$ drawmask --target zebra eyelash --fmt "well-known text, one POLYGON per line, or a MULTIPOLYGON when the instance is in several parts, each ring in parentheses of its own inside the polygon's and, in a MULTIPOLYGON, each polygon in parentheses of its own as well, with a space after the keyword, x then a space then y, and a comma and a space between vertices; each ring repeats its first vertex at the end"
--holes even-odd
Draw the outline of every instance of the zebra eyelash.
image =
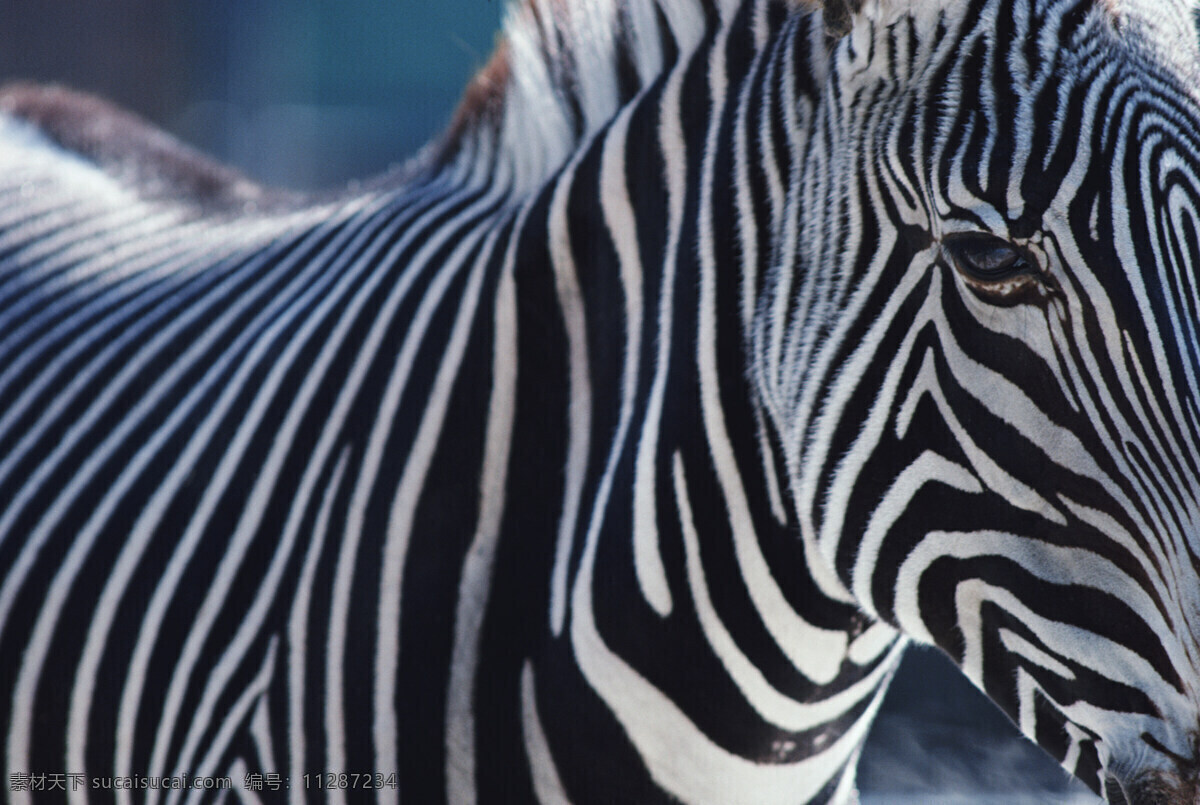
POLYGON ((968 280, 974 284, 997 287, 1025 278, 1036 278, 1041 273, 1036 260, 1027 250, 1000 237, 984 232, 965 232, 946 235, 941 242, 941 249, 946 261, 968 280))

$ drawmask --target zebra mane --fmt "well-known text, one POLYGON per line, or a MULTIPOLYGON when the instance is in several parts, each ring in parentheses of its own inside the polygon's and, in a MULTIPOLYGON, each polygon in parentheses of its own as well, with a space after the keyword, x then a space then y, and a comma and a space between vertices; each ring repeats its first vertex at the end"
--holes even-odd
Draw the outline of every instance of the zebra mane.
POLYGON ((8 117, 44 137, 43 147, 52 146, 103 171, 142 198, 175 201, 210 212, 284 207, 297 202, 297 194, 263 187, 237 171, 207 157, 154 126, 100 98, 58 86, 16 82, 0 87, 0 118, 8 117))
MULTIPOLYGON (((515 187, 528 189, 539 185, 570 158, 578 145, 607 123, 632 98, 700 44, 707 33, 731 19, 741 6, 756 0, 513 0, 507 11, 502 38, 491 59, 468 86, 452 124, 436 148, 438 162, 504 168, 505 161, 515 187)), ((805 0, 759 0, 797 8, 816 8, 805 0)))

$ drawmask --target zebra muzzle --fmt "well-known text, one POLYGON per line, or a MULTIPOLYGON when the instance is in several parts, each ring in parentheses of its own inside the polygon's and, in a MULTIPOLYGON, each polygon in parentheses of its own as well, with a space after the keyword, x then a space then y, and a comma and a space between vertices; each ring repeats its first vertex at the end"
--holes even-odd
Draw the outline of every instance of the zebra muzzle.
POLYGON ((1138 774, 1130 782, 1123 782, 1113 775, 1108 776, 1105 786, 1105 796, 1108 802, 1114 805, 1200 805, 1200 789, 1195 778, 1185 779, 1176 774, 1159 770, 1138 774))

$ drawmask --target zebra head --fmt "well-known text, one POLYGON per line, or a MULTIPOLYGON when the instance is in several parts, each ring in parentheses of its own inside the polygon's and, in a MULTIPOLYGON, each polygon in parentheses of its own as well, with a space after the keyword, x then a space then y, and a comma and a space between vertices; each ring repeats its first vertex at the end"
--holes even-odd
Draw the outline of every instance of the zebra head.
POLYGON ((1200 803, 1200 67, 1194 6, 1166 0, 981 0, 917 3, 862 0, 824 5, 828 55, 820 96, 789 199, 796 235, 781 236, 753 334, 756 382, 783 444, 802 533, 811 555, 822 557, 832 587, 919 642, 937 644, 1034 739, 1089 785, 1115 801, 1200 803))

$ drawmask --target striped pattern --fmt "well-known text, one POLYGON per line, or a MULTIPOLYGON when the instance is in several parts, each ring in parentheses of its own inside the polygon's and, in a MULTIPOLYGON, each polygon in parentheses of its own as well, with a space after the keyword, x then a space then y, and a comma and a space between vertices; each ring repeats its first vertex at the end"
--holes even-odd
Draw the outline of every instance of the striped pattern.
MULTIPOLYGON (((92 100, 21 87, 0 98, 0 326, 0 725, 6 774, 230 775, 241 801, 780 803, 852 801, 855 758, 906 640, 939 644, 1036 740, 1093 788, 1135 802, 1197 802, 1198 654, 1196 289, 1200 109, 1191 8, 1180 3, 1001 0, 829 3, 823 15, 785 0, 529 0, 512 8, 505 43, 474 83, 445 138, 400 172, 352 193, 305 200, 264 191, 92 100), (984 234, 1018 246, 1030 269, 996 282, 964 266, 961 245, 984 234), (247 771, 283 775, 287 794, 239 790, 247 771), (322 773, 376 773, 365 796, 322 773)), ((218 799, 206 790, 73 790, 68 801, 198 802, 218 799)))
POLYGON ((1195 266, 1200 265, 1200 110, 1194 88, 1200 62, 1192 9, 1181 3, 992 2, 924 6, 910 16, 871 10, 834 56, 831 82, 813 128, 819 135, 793 188, 800 232, 789 240, 760 304, 752 366, 783 443, 802 535, 866 611, 917 641, 940 645, 1022 729, 1089 785, 1120 802, 1198 802, 1200 703, 1200 508, 1195 266), (964 233, 989 233, 1023 249, 1035 270, 1005 282, 988 282, 962 269, 944 244, 964 233))

